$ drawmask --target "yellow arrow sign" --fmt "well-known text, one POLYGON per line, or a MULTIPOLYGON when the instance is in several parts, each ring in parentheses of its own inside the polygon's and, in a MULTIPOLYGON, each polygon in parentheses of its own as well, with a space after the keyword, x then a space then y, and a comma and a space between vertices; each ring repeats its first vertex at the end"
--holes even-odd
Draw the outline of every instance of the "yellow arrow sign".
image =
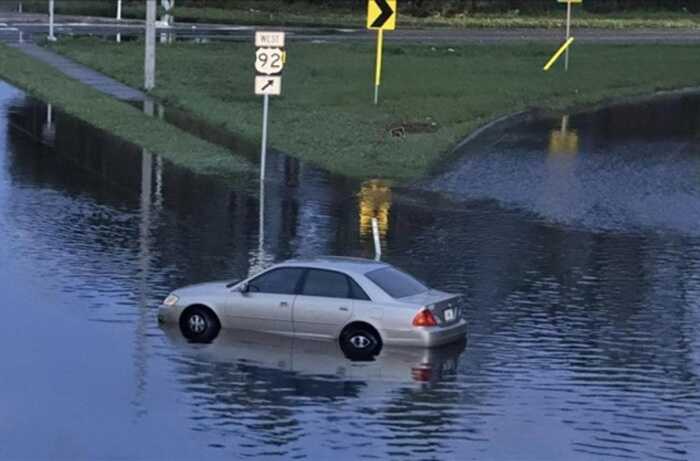
POLYGON ((396 26, 396 22, 397 0, 369 0, 368 5, 367 28, 375 30, 395 30, 396 26))

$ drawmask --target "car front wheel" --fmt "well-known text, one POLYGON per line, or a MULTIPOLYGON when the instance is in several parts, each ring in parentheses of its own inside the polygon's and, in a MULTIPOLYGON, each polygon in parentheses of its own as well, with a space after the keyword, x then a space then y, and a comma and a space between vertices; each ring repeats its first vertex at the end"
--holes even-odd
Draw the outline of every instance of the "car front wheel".
POLYGON ((185 310, 180 319, 180 327, 184 336, 190 340, 196 342, 208 342, 214 339, 218 334, 220 329, 220 325, 218 320, 211 310, 198 306, 194 306, 185 310))

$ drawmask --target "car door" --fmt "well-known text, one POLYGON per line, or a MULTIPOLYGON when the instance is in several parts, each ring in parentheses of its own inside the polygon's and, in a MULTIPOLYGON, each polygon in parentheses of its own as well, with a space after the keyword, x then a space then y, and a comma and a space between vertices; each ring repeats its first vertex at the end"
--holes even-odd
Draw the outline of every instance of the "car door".
POLYGON ((298 285, 304 272, 303 268, 287 267, 270 270, 247 282, 247 292, 235 291, 232 295, 232 300, 229 312, 231 327, 273 333, 293 334, 292 317, 292 309, 298 285))
POLYGON ((299 293, 295 299, 293 311, 293 319, 295 335, 304 337, 333 338, 339 329, 347 323, 352 315, 351 283, 347 275, 332 270, 308 269, 302 281, 299 293))

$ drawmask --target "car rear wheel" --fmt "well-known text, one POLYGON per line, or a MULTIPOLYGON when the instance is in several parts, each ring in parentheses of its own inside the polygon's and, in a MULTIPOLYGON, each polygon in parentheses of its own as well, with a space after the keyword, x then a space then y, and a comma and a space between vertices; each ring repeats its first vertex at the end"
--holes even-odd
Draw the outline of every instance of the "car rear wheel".
POLYGON ((195 306, 187 309, 183 313, 180 320, 180 327, 184 336, 190 340, 196 342, 208 342, 212 340, 218 335, 220 328, 220 324, 215 314, 207 308, 199 306, 195 306))
POLYGON ((377 332, 372 328, 361 326, 350 326, 343 331, 340 338, 340 344, 341 348, 348 358, 352 359, 361 360, 371 359, 379 353, 381 348, 381 340, 377 332))

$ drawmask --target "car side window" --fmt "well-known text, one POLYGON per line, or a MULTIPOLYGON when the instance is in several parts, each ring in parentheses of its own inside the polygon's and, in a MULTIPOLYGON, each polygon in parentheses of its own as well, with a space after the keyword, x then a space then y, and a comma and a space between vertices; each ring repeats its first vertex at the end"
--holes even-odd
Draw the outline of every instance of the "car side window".
POLYGON ((352 299, 368 301, 372 301, 371 300, 364 290, 351 278, 349 278, 350 283, 351 297, 352 299))
POLYGON ((255 292, 277 294, 295 294, 297 285, 304 270, 300 268, 279 268, 263 274, 249 282, 248 287, 249 291, 255 293, 255 292))
POLYGON ((307 274, 302 289, 301 294, 308 296, 313 296, 339 298, 350 298, 350 288, 349 279, 343 274, 334 271, 310 269, 307 274))

